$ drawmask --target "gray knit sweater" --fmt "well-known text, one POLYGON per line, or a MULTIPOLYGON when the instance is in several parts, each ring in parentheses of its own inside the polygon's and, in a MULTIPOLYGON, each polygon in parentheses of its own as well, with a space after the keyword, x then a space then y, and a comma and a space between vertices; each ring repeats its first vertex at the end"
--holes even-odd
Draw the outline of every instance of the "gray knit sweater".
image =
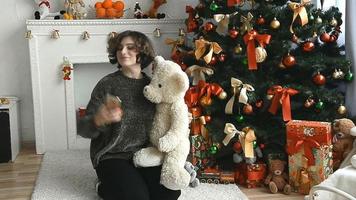
POLYGON ((87 108, 86 116, 82 118, 78 121, 78 134, 86 138, 91 138, 90 154, 93 165, 95 169, 101 160, 113 158, 131 159, 134 152, 145 146, 148 143, 149 137, 148 135, 152 125, 155 109, 155 105, 147 100, 143 94, 143 89, 150 81, 149 77, 145 75, 142 79, 134 79, 124 76, 120 70, 104 77, 98 82, 93 91, 89 102, 87 108), (93 120, 94 115, 100 106, 104 101, 107 94, 118 96, 122 101, 123 117, 120 122, 100 127, 95 127, 93 120))

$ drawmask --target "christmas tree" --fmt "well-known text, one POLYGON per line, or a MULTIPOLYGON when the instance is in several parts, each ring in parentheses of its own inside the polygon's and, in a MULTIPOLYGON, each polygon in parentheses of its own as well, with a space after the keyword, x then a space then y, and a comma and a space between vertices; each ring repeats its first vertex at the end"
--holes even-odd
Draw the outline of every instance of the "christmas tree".
POLYGON ((232 137, 227 146, 221 144, 226 137, 224 130, 226 123, 232 123, 237 130, 241 130, 245 127, 252 127, 258 140, 254 145, 264 144, 264 155, 285 153, 285 123, 293 119, 331 122, 334 118, 347 117, 347 109, 344 104, 344 98, 343 85, 352 81, 353 75, 349 68, 351 64, 345 57, 344 46, 340 46, 337 42, 342 22, 340 10, 334 7, 327 10, 317 9, 307 0, 296 1, 276 0, 203 0, 194 8, 187 6, 186 11, 190 17, 186 20, 187 28, 186 41, 177 40, 172 51, 172 59, 179 63, 186 72, 192 76, 192 89, 186 95, 187 104, 194 113, 199 106, 198 116, 204 116, 204 122, 200 122, 199 132, 204 128, 206 142, 205 147, 211 165, 216 164, 223 167, 226 163, 231 162, 236 144, 237 137, 232 137))

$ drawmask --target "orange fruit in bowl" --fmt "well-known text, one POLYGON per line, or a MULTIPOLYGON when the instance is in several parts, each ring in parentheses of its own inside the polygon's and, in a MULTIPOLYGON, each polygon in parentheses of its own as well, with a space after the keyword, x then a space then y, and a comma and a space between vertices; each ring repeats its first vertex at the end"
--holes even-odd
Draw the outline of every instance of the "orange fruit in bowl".
POLYGON ((106 9, 104 8, 97 8, 96 11, 96 18, 100 18, 98 19, 102 18, 106 18, 106 9))
POLYGON ((96 10, 98 8, 102 8, 103 6, 102 7, 102 2, 96 2, 95 5, 96 10))
POLYGON ((119 11, 123 11, 125 6, 124 2, 122 1, 117 1, 113 3, 113 8, 114 8, 119 11))
POLYGON ((123 9, 122 11, 117 11, 117 13, 116 18, 120 18, 123 17, 124 11, 123 13, 123 9))
POLYGON ((104 0, 102 3, 103 8, 107 8, 105 9, 109 8, 112 8, 113 5, 112 0, 104 0))
POLYGON ((109 18, 116 18, 117 12, 118 11, 113 8, 108 8, 106 11, 106 16, 109 18))

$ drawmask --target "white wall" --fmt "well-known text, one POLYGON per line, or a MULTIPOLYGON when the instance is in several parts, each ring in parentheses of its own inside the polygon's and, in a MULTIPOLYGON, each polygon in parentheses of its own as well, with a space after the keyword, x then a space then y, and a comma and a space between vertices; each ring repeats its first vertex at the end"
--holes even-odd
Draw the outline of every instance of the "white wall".
MULTIPOLYGON (((34 141, 34 132, 32 96, 30 74, 28 47, 27 40, 23 37, 26 29, 25 19, 33 19, 33 13, 38 6, 32 0, 13 0, 11 1, 2 1, 2 6, 0 14, 1 22, 0 41, 0 67, 1 71, 0 76, 0 95, 12 95, 20 98, 20 116, 22 140, 27 141, 34 141)), ((185 7, 188 4, 195 6, 199 0, 168 0, 168 3, 162 6, 159 11, 165 13, 172 18, 186 18, 185 7)), ((62 9, 64 0, 52 0, 51 9, 54 11, 62 9)), ((94 10, 91 8, 99 0, 85 0, 89 12, 88 16, 92 18, 94 10)), ((133 8, 136 1, 128 0, 124 0, 128 7, 132 8, 125 13, 126 18, 132 16, 133 8)), ((148 9, 152 1, 153 0, 137 0, 144 11, 148 9)), ((338 1, 325 1, 326 6, 333 4, 341 7, 345 5, 338 5, 338 1)), ((338 40, 343 42, 343 37, 338 40)), ((320 1, 312 1, 317 3, 320 1)), ((345 8, 341 8, 342 12, 345 8)))
MULTIPOLYGON (((33 19, 33 12, 37 9, 37 5, 31 0, 16 0, 14 1, 2 1, 2 7, 0 11, 1 24, 0 39, 0 96, 5 95, 16 96, 20 98, 20 113, 21 137, 23 141, 34 141, 35 136, 34 131, 33 105, 31 84, 28 47, 28 42, 24 37, 26 28, 25 19, 33 19)), ((172 18, 186 18, 185 7, 188 4, 195 6, 199 0, 168 0, 168 3, 162 6, 158 11, 165 13, 172 18)), ((63 9, 64 0, 52 0, 51 10, 54 11, 63 9)), ((136 1, 128 0, 124 0, 127 6, 132 8, 125 13, 126 18, 133 15, 133 8, 136 1)), ((88 16, 94 16, 92 8, 97 0, 84 0, 89 13, 88 16)), ((140 3, 142 10, 147 11, 152 1, 153 0, 136 0, 140 3)))

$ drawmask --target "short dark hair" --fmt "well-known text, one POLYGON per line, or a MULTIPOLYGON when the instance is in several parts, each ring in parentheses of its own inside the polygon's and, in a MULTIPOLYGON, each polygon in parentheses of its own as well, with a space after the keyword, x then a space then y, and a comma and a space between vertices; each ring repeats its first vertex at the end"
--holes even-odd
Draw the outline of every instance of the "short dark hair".
POLYGON ((153 46, 149 38, 144 34, 140 32, 136 31, 127 30, 118 34, 114 34, 114 36, 110 37, 108 41, 108 48, 107 46, 108 55, 110 63, 114 64, 118 64, 118 68, 121 68, 120 64, 118 63, 117 56, 116 57, 117 52, 122 40, 127 37, 131 37, 134 41, 138 52, 139 52, 137 56, 137 63, 141 63, 141 69, 143 69, 147 67, 153 60, 155 55, 154 51, 153 46))

